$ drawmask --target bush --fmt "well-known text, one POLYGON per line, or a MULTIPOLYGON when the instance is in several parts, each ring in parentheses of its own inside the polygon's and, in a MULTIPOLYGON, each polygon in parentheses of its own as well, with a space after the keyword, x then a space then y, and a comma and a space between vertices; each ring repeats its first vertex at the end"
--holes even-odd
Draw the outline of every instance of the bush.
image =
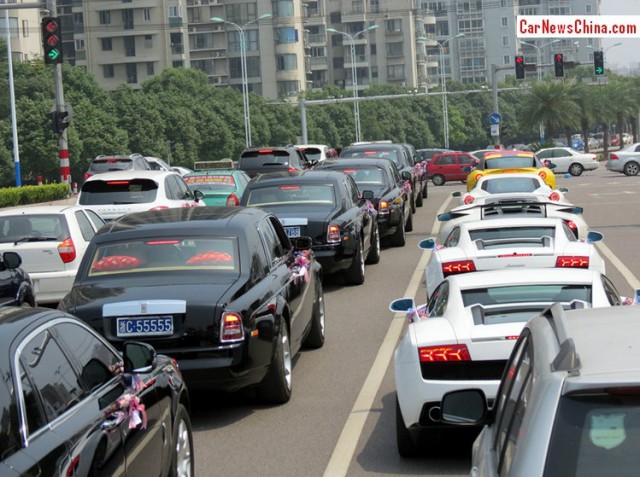
POLYGON ((40 203, 55 200, 65 199, 70 196, 70 188, 68 184, 46 184, 48 185, 15 187, 0 189, 0 208, 40 203))

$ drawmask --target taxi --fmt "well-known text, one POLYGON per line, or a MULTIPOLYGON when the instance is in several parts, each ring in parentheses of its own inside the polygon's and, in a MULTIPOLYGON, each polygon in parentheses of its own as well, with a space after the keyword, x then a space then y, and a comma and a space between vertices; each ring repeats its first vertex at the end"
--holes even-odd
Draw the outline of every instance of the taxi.
POLYGON ((191 190, 200 190, 204 195, 203 201, 206 206, 238 206, 244 190, 250 179, 244 171, 238 170, 212 169, 210 170, 201 170, 186 174, 183 178, 191 190))
POLYGON ((535 173, 539 175, 551 189, 555 189, 555 176, 552 170, 553 166, 547 167, 537 158, 533 152, 527 151, 501 150, 485 153, 480 162, 474 169, 470 171, 467 177, 467 191, 473 189, 479 179, 483 176, 489 174, 516 173, 535 173))

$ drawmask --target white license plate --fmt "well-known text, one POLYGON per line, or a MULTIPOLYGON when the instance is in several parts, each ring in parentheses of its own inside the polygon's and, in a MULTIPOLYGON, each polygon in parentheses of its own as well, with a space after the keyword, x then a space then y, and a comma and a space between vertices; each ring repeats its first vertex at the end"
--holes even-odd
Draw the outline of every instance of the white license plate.
POLYGON ((300 227, 285 227, 285 230, 288 237, 300 237, 300 227))
POLYGON ((167 336, 172 335, 174 331, 173 324, 173 318, 170 316, 156 316, 152 317, 143 317, 137 318, 125 317, 117 319, 117 337, 123 337, 150 336, 167 336))

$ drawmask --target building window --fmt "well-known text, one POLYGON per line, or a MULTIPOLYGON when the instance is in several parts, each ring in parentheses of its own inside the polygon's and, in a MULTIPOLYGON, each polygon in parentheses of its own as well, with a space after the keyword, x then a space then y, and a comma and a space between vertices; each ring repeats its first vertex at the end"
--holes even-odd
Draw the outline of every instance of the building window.
POLYGON ((135 63, 128 63, 125 65, 126 69, 127 83, 132 84, 134 84, 138 82, 137 75, 137 64, 135 63))
POLYGON ((503 58, 503 63, 504 65, 508 65, 510 64, 510 60, 511 56, 507 55, 504 55, 503 58))
POLYGON ((385 29, 386 33, 401 33, 402 31, 402 21, 399 19, 393 19, 391 20, 386 20, 385 23, 385 29))
POLYGON ((145 35, 144 38, 144 43, 145 49, 149 49, 153 48, 153 39, 152 35, 145 35))
POLYGON ((146 63, 147 71, 147 76, 153 76, 155 73, 154 63, 152 62, 148 62, 146 63))
POLYGON ((342 57, 334 57, 333 60, 333 68, 336 69, 340 69, 344 68, 344 58, 342 57))
POLYGON ((387 43, 386 46, 387 56, 403 56, 403 43, 401 42, 394 42, 392 43, 387 43))
POLYGON ((339 34, 336 34, 331 36, 331 43, 333 47, 342 46, 343 44, 343 35, 339 34))
POLYGON ((143 20, 144 22, 148 22, 151 21, 151 10, 150 8, 147 8, 143 9, 143 20))
POLYGON ((587 14, 591 14, 592 12, 592 5, 588 4, 586 5, 585 6, 585 10, 587 14))
POLYGON ((507 0, 501 0, 501 7, 506 7, 507 5, 507 0))
POLYGON ((181 60, 174 60, 172 63, 172 67, 175 68, 180 68, 184 66, 184 62, 181 60))
POLYGON ((214 44, 213 39, 213 34, 205 32, 203 33, 198 33, 194 35, 190 36, 191 40, 191 49, 208 49, 213 48, 214 44))
POLYGON ((377 44, 371 44, 370 47, 370 55, 376 55, 377 53, 377 44))
POLYGON ((387 68, 387 78, 390 80, 396 80, 405 79, 405 65, 388 65, 387 68))
POLYGON ((123 37, 124 42, 124 46, 125 56, 130 57, 136 56, 135 45, 135 37, 133 36, 125 36, 127 37, 123 37))
POLYGON ((276 17, 294 17, 294 4, 293 0, 279 0, 274 3, 274 13, 276 17))
POLYGON ((509 46, 510 41, 509 40, 509 36, 503 36, 502 39, 502 46, 505 47, 509 46))
POLYGON ((83 39, 78 39, 74 41, 76 51, 77 50, 84 50, 85 48, 85 40, 83 39))
POLYGON ((569 7, 556 7, 554 8, 549 8, 549 14, 552 15, 571 15, 571 8, 569 7))
POLYGON ((111 23, 111 18, 110 11, 99 11, 99 23, 103 25, 106 25, 111 23))
POLYGON ((114 78, 115 74, 114 73, 114 65, 103 65, 103 77, 106 78, 114 78))
MULTIPOLYGON (((258 36, 258 30, 250 30, 245 32, 245 51, 259 51, 258 36)), ((229 52, 240 53, 241 51, 240 33, 236 31, 229 31, 228 34, 227 44, 227 48, 229 52)))
POLYGON ((299 90, 299 81, 277 81, 277 88, 278 96, 288 96, 291 94, 296 94, 299 90))
POLYGON ((169 6, 168 9, 168 16, 171 17, 181 17, 180 11, 180 7, 179 5, 177 6, 169 6))
POLYGON ((295 43, 297 42, 297 29, 290 27, 286 27, 282 28, 275 28, 275 38, 276 44, 295 43))
POLYGON ((230 5, 226 5, 226 18, 230 21, 238 23, 245 23, 249 21, 255 20, 257 17, 257 3, 240 3, 242 4, 230 5))
POLYGON ((293 70, 297 70, 297 56, 294 54, 285 54, 281 55, 276 55, 276 67, 277 71, 293 70))
POLYGON ((122 10, 122 18, 123 28, 126 29, 133 29, 134 27, 134 23, 133 10, 131 9, 124 9, 126 10, 122 10))
POLYGON ((22 23, 22 36, 25 37, 29 37, 29 27, 28 22, 27 20, 23 20, 22 23))
POLYGON ((102 51, 112 51, 112 38, 102 38, 101 41, 102 51))
POLYGON ((341 12, 339 11, 337 12, 331 12, 330 15, 330 23, 333 24, 338 24, 342 23, 341 18, 341 12))
POLYGON ((501 20, 501 25, 503 28, 508 27, 508 17, 502 17, 501 20))

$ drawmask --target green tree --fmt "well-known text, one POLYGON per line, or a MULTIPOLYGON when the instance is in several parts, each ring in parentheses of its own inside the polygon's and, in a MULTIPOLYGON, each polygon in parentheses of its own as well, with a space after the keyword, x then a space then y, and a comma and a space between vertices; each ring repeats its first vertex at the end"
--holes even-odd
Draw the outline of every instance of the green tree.
POLYGON ((534 127, 541 123, 545 124, 546 137, 549 141, 554 138, 557 131, 563 131, 568 127, 575 128, 579 127, 579 109, 570 93, 570 86, 561 82, 552 81, 550 82, 538 83, 533 86, 530 93, 524 98, 521 115, 523 124, 529 127, 534 127))

